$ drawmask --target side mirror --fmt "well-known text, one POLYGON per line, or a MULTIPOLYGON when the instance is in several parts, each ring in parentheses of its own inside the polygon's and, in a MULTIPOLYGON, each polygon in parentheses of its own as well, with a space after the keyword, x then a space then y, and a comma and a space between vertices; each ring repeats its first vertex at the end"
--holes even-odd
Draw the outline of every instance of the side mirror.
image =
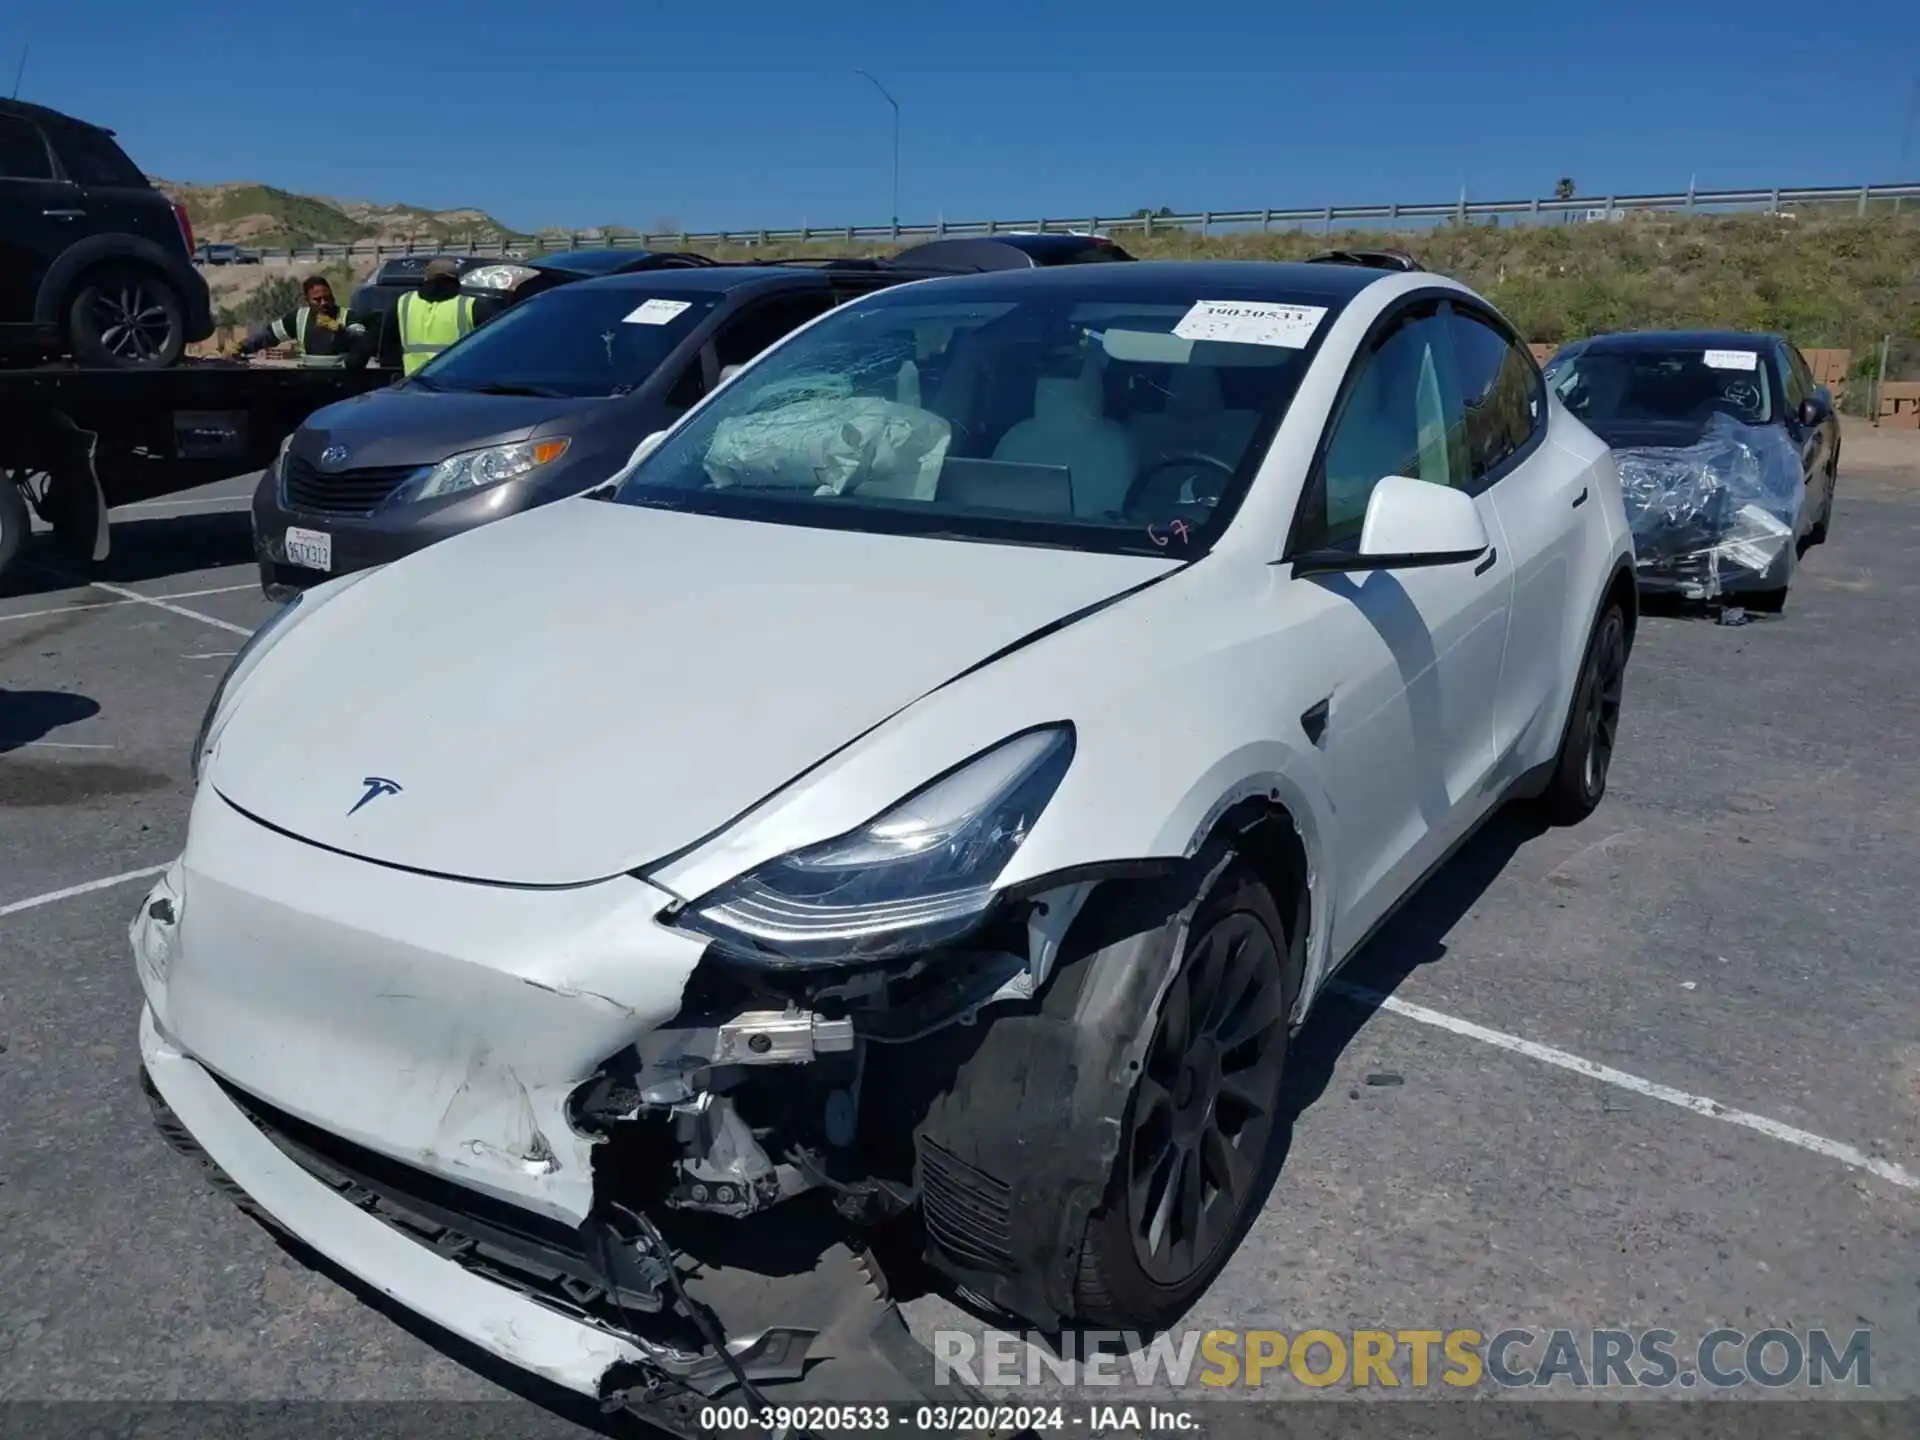
POLYGON ((746 367, 742 364, 732 364, 724 367, 720 370, 716 386, 726 384, 746 367))
POLYGON ((626 468, 631 469, 659 446, 669 432, 663 428, 649 434, 640 441, 632 453, 626 468))
POLYGON ((1803 427, 1812 428, 1825 422, 1833 413, 1831 392, 1822 386, 1800 403, 1799 420, 1803 427))
POLYGON ((1335 550, 1310 552, 1293 557, 1293 575, 1416 568, 1467 563, 1484 557, 1492 545, 1473 498, 1462 490, 1401 476, 1386 476, 1375 486, 1369 500, 1357 552, 1335 550))

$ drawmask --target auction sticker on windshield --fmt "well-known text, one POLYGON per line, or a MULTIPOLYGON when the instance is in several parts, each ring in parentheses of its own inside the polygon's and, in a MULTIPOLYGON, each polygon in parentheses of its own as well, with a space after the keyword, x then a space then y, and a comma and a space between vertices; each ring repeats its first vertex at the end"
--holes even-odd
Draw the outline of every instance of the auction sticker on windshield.
POLYGON ((647 300, 623 318, 625 323, 636 324, 663 325, 668 323, 691 307, 691 302, 655 298, 647 300))
POLYGON ((1202 300, 1195 303, 1171 333, 1182 339, 1264 345, 1297 350, 1306 347, 1327 312, 1325 307, 1272 302, 1202 300))
POLYGON ((1753 371, 1757 368, 1758 356, 1756 352, 1729 350, 1707 350, 1704 355, 1704 362, 1708 367, 1728 370, 1753 371))
POLYGON ((332 568, 331 537, 329 533, 290 526, 285 535, 285 546, 288 564, 329 573, 332 568))

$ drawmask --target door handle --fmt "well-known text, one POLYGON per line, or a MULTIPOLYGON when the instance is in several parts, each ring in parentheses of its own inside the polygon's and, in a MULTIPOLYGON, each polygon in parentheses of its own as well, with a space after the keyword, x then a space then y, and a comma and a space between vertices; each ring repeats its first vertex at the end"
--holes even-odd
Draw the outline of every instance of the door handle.
POLYGON ((1477 576, 1485 573, 1497 563, 1498 555, 1497 548, 1490 547, 1486 556, 1474 569, 1473 573, 1477 576))
POLYGON ((43 217, 66 219, 83 218, 87 212, 81 209, 48 209, 42 211, 43 217))
POLYGON ((1572 502, 1572 508, 1578 508, 1585 503, 1589 497, 1589 488, 1583 487, 1582 491, 1572 502))

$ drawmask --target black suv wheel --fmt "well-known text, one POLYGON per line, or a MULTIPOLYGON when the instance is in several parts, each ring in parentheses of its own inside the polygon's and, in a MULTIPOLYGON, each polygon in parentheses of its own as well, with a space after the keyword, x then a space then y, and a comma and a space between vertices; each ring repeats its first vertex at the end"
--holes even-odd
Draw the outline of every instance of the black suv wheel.
POLYGON ((87 275, 68 308, 68 337, 73 356, 82 364, 115 368, 161 368, 177 363, 186 346, 185 309, 173 284, 148 269, 126 266, 99 270, 87 275))

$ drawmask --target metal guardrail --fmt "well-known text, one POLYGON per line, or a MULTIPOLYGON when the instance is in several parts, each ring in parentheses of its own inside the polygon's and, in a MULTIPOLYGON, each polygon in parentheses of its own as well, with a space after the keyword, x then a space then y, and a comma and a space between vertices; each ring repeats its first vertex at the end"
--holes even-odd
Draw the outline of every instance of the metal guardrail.
POLYGON ((1920 202, 1920 181, 1879 185, 1769 188, 1492 201, 1392 204, 1197 212, 1177 215, 1059 217, 1011 220, 691 232, 610 234, 603 230, 553 231, 499 238, 407 243, 371 241, 281 249, 244 247, 267 262, 389 257, 408 254, 463 254, 510 258, 567 249, 610 247, 683 249, 707 245, 745 246, 802 243, 901 241, 988 236, 1001 233, 1093 231, 1105 234, 1197 230, 1201 235, 1356 225, 1457 221, 1510 217, 1536 222, 1553 219, 1610 220, 1634 211, 1709 212, 1758 209, 1787 215, 1800 207, 1851 207, 1862 216, 1879 203, 1920 202))

